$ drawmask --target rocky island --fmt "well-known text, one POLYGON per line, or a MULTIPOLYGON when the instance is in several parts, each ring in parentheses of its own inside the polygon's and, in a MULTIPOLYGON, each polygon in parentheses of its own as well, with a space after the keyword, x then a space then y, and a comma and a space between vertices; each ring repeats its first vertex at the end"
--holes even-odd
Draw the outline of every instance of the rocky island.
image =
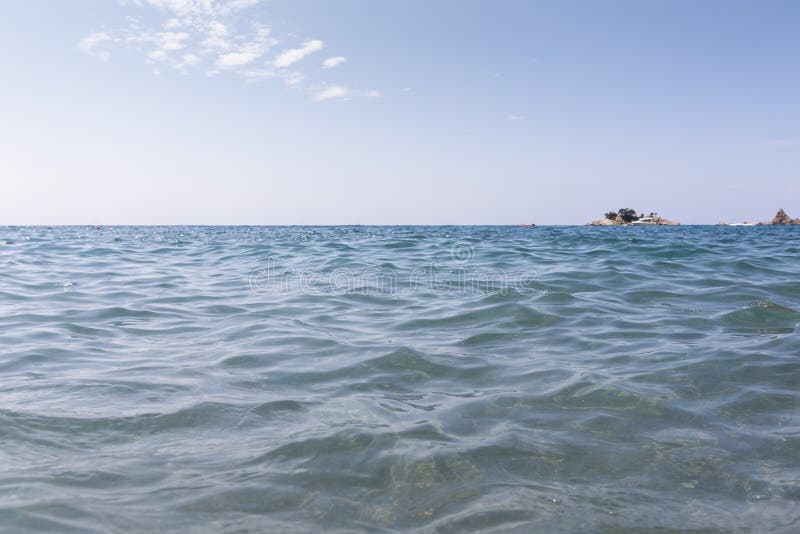
POLYGON ((679 225, 680 223, 669 220, 660 216, 656 213, 651 213, 646 216, 641 212, 638 216, 635 210, 628 208, 623 208, 616 212, 612 211, 607 212, 604 218, 588 223, 589 226, 638 226, 661 225, 671 225, 669 226, 679 225))
POLYGON ((731 224, 724 222, 719 223, 720 226, 757 226, 780 225, 800 225, 800 218, 796 219, 792 219, 783 209, 779 209, 777 213, 771 222, 746 222, 735 224, 731 224))
POLYGON ((776 215, 770 223, 760 223, 766 225, 766 224, 775 225, 800 225, 800 218, 796 219, 789 217, 783 209, 779 209, 776 215))

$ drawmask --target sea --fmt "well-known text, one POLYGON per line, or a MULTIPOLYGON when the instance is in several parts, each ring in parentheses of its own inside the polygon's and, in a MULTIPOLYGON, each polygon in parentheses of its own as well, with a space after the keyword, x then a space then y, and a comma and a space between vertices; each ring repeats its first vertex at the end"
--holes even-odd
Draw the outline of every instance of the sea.
POLYGON ((0 532, 54 532, 800 532, 800 227, 371 227, 0 227, 0 532))

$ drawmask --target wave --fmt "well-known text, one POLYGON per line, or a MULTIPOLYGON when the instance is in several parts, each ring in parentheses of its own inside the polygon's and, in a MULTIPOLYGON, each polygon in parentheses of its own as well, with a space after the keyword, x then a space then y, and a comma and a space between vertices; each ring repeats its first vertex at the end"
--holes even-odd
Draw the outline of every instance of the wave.
POLYGON ((795 531, 798 524, 798 420, 800 289, 794 229, 655 228, 359 227, 0 228, 0 522, 5 530, 110 531, 149 530, 298 531, 546 531, 695 529, 795 531), (329 283, 332 273, 344 274, 345 287, 329 283))

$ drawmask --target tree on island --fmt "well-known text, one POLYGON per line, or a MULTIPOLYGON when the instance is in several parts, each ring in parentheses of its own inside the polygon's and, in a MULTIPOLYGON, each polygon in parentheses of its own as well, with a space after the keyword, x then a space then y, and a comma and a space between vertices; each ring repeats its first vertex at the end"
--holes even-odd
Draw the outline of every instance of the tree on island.
POLYGON ((634 221, 639 220, 635 210, 627 208, 623 208, 618 210, 618 216, 626 223, 630 223, 634 221))

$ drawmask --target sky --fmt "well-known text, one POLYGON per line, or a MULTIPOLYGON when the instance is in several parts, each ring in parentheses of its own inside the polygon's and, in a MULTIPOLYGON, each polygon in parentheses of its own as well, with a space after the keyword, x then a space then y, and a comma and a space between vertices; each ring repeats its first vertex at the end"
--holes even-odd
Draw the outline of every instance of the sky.
POLYGON ((518 224, 582 224, 622 207, 657 213, 686 224, 770 220, 779 207, 800 218, 800 3, 794 1, 606 0, 70 0, 0 1, 0 224, 518 224))

